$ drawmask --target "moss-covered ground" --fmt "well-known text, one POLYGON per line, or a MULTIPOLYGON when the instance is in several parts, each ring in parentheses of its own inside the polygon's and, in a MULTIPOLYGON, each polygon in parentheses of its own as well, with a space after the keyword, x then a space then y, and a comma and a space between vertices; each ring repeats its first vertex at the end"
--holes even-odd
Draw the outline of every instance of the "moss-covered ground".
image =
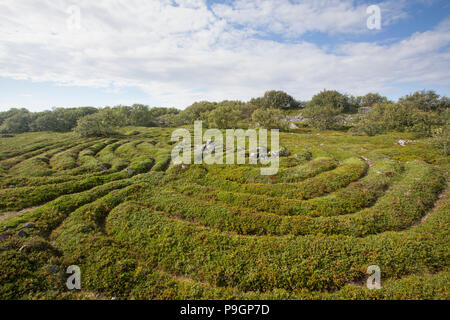
POLYGON ((274 176, 261 176, 259 165, 205 165, 173 166, 170 161, 173 144, 170 140, 173 128, 123 128, 122 135, 113 138, 81 139, 70 133, 27 133, 0 139, 0 299, 212 299, 449 299, 450 275, 450 201, 448 187, 449 158, 442 156, 429 139, 416 139, 408 134, 393 133, 374 137, 353 136, 339 131, 298 130, 282 134, 280 143, 291 155, 280 158, 280 171, 274 176), (65 285, 66 267, 77 264, 81 270, 82 290, 69 291, 65 285), (366 289, 367 267, 376 264, 381 268, 382 290, 366 289), (413 140, 405 147, 396 144, 399 139, 413 140))

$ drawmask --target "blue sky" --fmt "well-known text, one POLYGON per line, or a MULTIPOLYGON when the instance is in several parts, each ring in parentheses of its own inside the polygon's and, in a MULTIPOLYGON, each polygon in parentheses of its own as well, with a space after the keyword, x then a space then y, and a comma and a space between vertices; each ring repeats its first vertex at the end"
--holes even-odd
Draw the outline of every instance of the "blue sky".
POLYGON ((435 89, 439 94, 450 96, 450 2, 437 0, 336 1, 310 0, 247 0, 225 1, 199 0, 102 0, 96 1, 2 0, 0 9, 0 112, 13 107, 26 107, 35 112, 53 107, 96 106, 141 103, 150 105, 183 108, 198 100, 250 99, 272 89, 284 90, 300 100, 306 100, 322 89, 336 89, 342 92, 358 95, 370 92, 379 92, 393 99, 420 89, 435 89), (381 15, 381 30, 370 30, 367 26, 367 8, 371 5, 378 5, 381 15))

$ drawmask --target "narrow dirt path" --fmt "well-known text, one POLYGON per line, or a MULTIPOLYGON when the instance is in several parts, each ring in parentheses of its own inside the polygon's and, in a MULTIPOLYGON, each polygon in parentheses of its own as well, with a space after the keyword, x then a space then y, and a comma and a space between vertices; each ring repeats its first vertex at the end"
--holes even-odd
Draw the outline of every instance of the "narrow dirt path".
POLYGON ((34 206, 36 207, 27 208, 20 211, 16 211, 4 212, 0 213, 0 223, 4 222, 6 220, 15 216, 19 216, 29 212, 42 206, 34 206))
POLYGON ((447 199, 450 195, 450 180, 447 184, 447 188, 440 194, 438 199, 435 203, 434 207, 423 217, 422 217, 421 221, 414 225, 413 227, 415 227, 419 226, 423 224, 435 213, 440 209, 441 204, 442 200, 447 199))

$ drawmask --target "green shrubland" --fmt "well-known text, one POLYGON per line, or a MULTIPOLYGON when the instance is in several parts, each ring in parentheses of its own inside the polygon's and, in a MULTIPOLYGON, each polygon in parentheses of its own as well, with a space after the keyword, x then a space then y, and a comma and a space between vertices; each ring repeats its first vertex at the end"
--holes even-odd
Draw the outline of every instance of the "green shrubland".
MULTIPOLYGON (((11 299, 203 299, 448 299, 449 260, 449 236, 448 159, 434 138, 418 136, 415 132, 386 133, 370 137, 350 134, 343 131, 317 130, 313 128, 281 133, 280 143, 287 152, 280 159, 280 170, 275 176, 260 176, 260 165, 173 165, 170 154, 174 145, 170 140, 172 129, 146 126, 117 126, 115 137, 80 138, 73 133, 24 133, 0 139, 0 299, 11 299), (66 270, 69 265, 78 265, 82 272, 82 291, 70 291, 65 287, 66 270), (369 265, 378 265, 382 272, 382 290, 370 290, 365 287, 366 272, 369 265), (395 144, 400 139, 411 141, 405 147, 395 144)), ((216 108, 215 104, 203 103, 185 113, 195 118, 216 108)), ((374 95, 359 99, 345 98, 346 103, 386 103, 382 97, 374 95)), ((267 95, 268 102, 255 101, 269 111, 280 97, 267 95)), ((136 106, 129 113, 139 110, 142 118, 147 109, 136 106)), ((160 110, 157 117, 167 115, 166 110, 160 110)))

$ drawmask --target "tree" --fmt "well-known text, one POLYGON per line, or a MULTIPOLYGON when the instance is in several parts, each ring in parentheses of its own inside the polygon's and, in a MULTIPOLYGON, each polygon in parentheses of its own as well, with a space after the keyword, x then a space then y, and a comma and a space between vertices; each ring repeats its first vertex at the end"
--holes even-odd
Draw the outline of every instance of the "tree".
POLYGON ((450 100, 446 97, 441 97, 432 90, 426 91, 427 90, 422 90, 409 95, 404 96, 398 100, 398 103, 406 106, 409 108, 415 108, 419 109, 423 111, 435 111, 442 112, 450 107, 450 100))
POLYGON ((218 104, 218 107, 211 111, 208 118, 209 124, 212 127, 223 129, 239 128, 248 127, 248 123, 247 119, 251 118, 251 107, 249 107, 241 101, 223 101, 218 104))
POLYGON ((209 113, 213 110, 218 107, 218 103, 212 102, 203 101, 201 102, 197 102, 193 104, 187 108, 185 110, 181 111, 179 115, 184 124, 193 124, 193 122, 199 120, 207 122, 208 121, 209 113))
POLYGON ((9 118, 17 114, 28 114, 29 112, 27 109, 23 108, 21 109, 13 108, 9 110, 4 112, 0 112, 0 125, 8 118, 9 118))
POLYGON ((348 96, 340 93, 334 90, 324 90, 314 96, 311 101, 307 104, 307 108, 312 109, 312 108, 321 107, 323 112, 326 113, 337 111, 340 110, 340 112, 349 111, 351 106, 351 104, 348 96))
POLYGON ((272 108, 268 108, 266 109, 257 109, 253 112, 252 116, 252 120, 257 123, 263 127, 267 129, 280 129, 284 130, 287 129, 287 122, 284 121, 284 115, 282 111, 278 109, 272 108))
POLYGON ((282 91, 277 91, 273 90, 271 91, 267 91, 262 98, 255 98, 250 101, 250 104, 263 108, 270 108, 287 109, 300 108, 300 103, 293 98, 293 97, 282 91))
POLYGON ((369 135, 373 135, 390 131, 408 131, 415 132, 421 135, 428 136, 432 135, 434 128, 440 125, 440 115, 438 112, 424 111, 415 106, 402 103, 385 102, 385 103, 376 103, 369 112, 360 116, 360 117, 355 128, 355 131, 369 135))
POLYGON ((441 150, 441 153, 445 156, 450 155, 450 108, 441 113, 440 122, 440 126, 434 129, 433 134, 434 145, 441 150))
POLYGON ((309 105, 303 113, 303 116, 307 117, 315 128, 322 129, 331 129, 335 128, 340 127, 343 119, 342 114, 344 107, 337 107, 334 105, 329 104, 327 105, 309 105))
POLYGON ((9 117, 4 120, 0 127, 0 133, 21 133, 28 132, 30 129, 29 125, 30 125, 32 117, 29 111, 25 109, 20 110, 16 109, 13 113, 13 115, 9 117))
POLYGON ((378 93, 369 93, 365 95, 358 97, 360 103, 359 103, 361 107, 371 107, 378 103, 388 102, 388 101, 387 97, 383 96, 382 96, 378 93))
POLYGON ((113 127, 110 121, 104 117, 102 113, 97 113, 95 114, 89 115, 78 120, 77 126, 75 127, 74 132, 78 134, 81 137, 105 137, 110 136, 115 134, 113 127))
POLYGON ((48 131, 63 132, 67 132, 71 130, 77 125, 77 121, 84 116, 98 112, 98 109, 91 107, 83 107, 79 108, 58 108, 54 110, 41 112, 36 114, 35 118, 30 125, 31 131, 48 131))

